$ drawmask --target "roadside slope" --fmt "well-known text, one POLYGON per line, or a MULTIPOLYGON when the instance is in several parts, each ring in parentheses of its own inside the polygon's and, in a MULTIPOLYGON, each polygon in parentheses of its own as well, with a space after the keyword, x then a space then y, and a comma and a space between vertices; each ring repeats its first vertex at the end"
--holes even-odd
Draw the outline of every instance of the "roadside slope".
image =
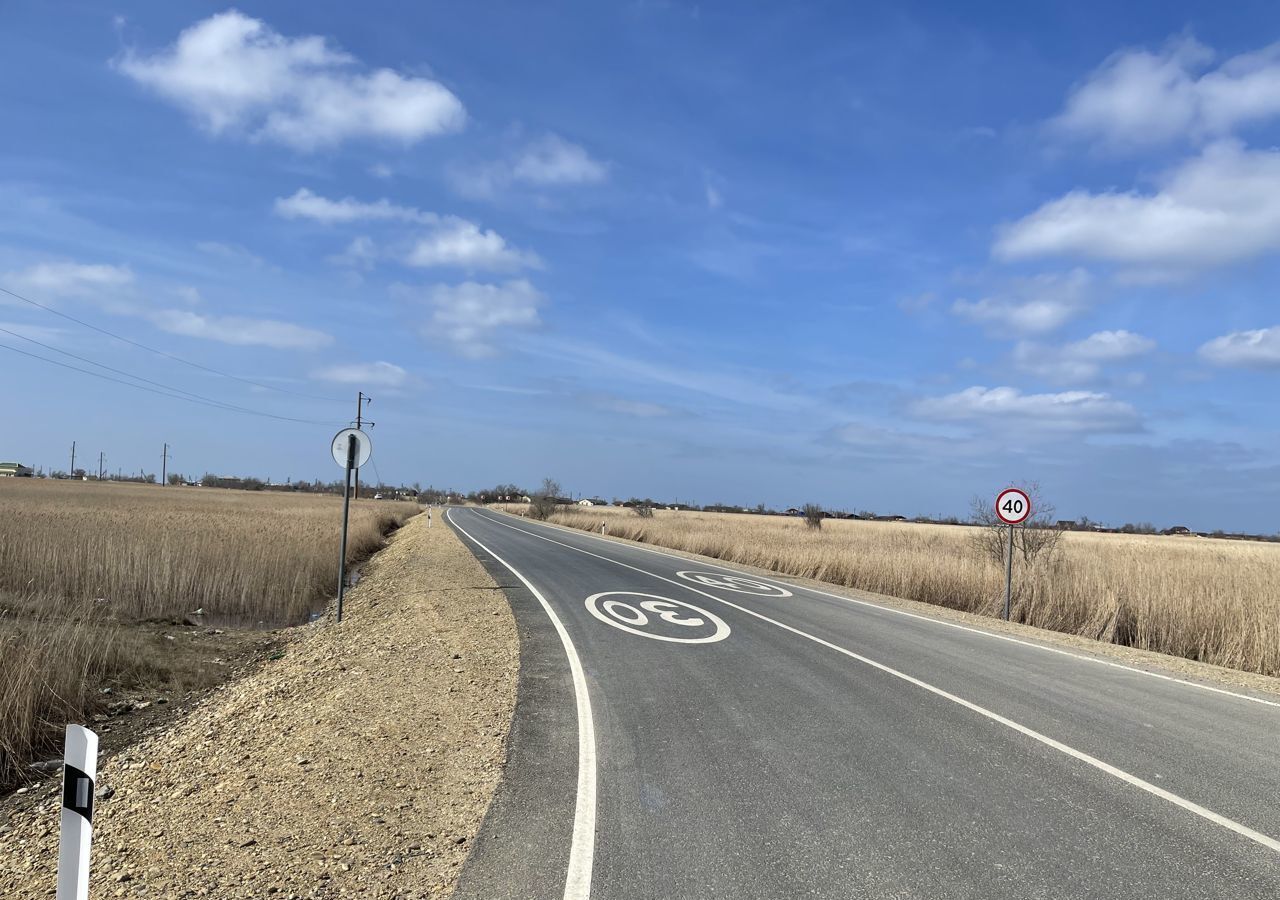
MULTIPOLYGON (((448 894, 500 779, 516 689, 519 640, 506 598, 451 530, 420 515, 409 522, 367 566, 359 586, 349 593, 342 626, 328 618, 299 632, 284 648, 284 656, 247 678, 224 687, 173 729, 154 736, 100 766, 95 831, 93 896, 173 896, 422 897, 448 894)), ((0 877, 10 898, 49 896, 56 867, 57 784, 39 786, 39 804, 14 811, 0 840, 0 877)))

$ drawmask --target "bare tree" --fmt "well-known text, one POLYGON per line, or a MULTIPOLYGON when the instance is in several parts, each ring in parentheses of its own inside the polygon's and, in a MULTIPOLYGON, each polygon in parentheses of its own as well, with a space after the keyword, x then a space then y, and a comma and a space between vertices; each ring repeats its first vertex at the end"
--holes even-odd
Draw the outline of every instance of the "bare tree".
POLYGON ((654 517, 654 510, 653 506, 646 504, 638 504, 632 507, 633 512, 640 518, 649 519, 654 517))
POLYGON ((533 493, 530 509, 530 516, 535 519, 544 520, 549 519, 556 510, 558 502, 563 490, 559 482, 554 479, 548 477, 543 479, 541 487, 533 493))
POLYGON ((825 513, 821 506, 812 503, 808 503, 803 506, 802 511, 805 523, 808 529, 816 531, 821 529, 825 517, 825 513))
MULTIPOLYGON (((1027 494, 1031 501, 1032 515, 1021 525, 1013 528, 1015 558, 1020 557, 1028 568, 1040 562, 1048 563, 1057 551, 1062 532, 1055 527, 1057 509, 1044 496, 1039 483, 1032 481, 1017 485, 1027 494)), ((972 541, 975 552, 998 563, 1003 563, 1007 552, 1009 526, 1001 522, 995 514, 993 503, 987 498, 976 496, 971 500, 972 522, 980 527, 973 534, 972 541)))

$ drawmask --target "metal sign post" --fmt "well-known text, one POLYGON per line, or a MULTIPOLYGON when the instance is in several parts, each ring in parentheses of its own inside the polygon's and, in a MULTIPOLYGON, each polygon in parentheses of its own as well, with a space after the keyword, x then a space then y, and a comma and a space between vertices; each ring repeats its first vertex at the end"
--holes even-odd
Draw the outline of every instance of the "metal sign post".
POLYGON ((87 900, 89 888, 90 858, 94 788, 96 773, 98 738, 93 731, 77 725, 67 725, 64 755, 64 785, 61 815, 56 900, 87 900))
POLYGON ((1003 618, 1007 621, 1011 618, 1011 589, 1014 548, 1014 527, 1025 522, 1031 516, 1031 502, 1029 497, 1023 490, 1016 488, 1007 488, 996 497, 995 508, 997 518, 1008 527, 1008 542, 1006 562, 1006 592, 1003 618))
POLYGON ((352 427, 341 431, 334 437, 331 448, 333 458, 344 469, 343 505, 336 618, 338 622, 342 621, 344 599, 346 583, 346 563, 352 476, 371 456, 371 441, 364 432, 352 427))

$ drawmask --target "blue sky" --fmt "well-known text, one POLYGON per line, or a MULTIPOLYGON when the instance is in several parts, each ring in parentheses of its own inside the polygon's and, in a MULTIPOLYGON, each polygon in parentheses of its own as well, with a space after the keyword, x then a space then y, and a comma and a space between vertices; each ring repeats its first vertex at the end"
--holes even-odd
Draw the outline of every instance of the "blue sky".
POLYGON ((157 470, 162 441, 174 445, 174 469, 303 478, 336 476, 327 441, 353 415, 356 390, 372 394, 376 464, 382 478, 465 487, 554 476, 578 493, 789 505, 807 501, 882 512, 965 514, 970 496, 1037 479, 1063 515, 1276 532, 1280 493, 1275 396, 1280 377, 1280 271, 1280 10, 1272 4, 1023 4, 673 3, 192 4, 167 3, 6 3, 0 35, 0 286, 99 327, 252 383, 182 365, 0 294, 0 364, 11 414, 0 456, 63 469, 71 441, 112 468, 157 470), (16 353, 14 349, 121 378, 127 371, 188 400, 123 387, 16 353), (187 402, 194 394, 241 410, 187 402))

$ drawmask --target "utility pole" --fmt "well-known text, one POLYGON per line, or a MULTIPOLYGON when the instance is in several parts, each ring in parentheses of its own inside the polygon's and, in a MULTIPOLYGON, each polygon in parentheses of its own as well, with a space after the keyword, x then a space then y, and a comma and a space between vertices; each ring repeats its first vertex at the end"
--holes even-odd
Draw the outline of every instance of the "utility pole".
POLYGON ((104 479, 105 471, 104 465, 105 461, 105 454, 100 451, 100 455, 98 475, 98 480, 100 481, 104 479))
MULTIPOLYGON (((365 395, 361 392, 358 392, 358 398, 357 417, 354 424, 357 430, 361 430, 365 423, 363 417, 363 406, 372 402, 372 398, 365 395)), ((356 468, 354 474, 354 498, 359 499, 359 481, 360 477, 358 468, 356 468)), ((368 422, 369 427, 373 427, 375 423, 368 422)))
POLYGON ((168 454, 167 441, 164 445, 162 456, 162 469, 161 486, 167 485, 167 464, 168 454))
POLYGON ((75 475, 76 442, 73 441, 71 452, 71 458, 69 474, 72 479, 74 479, 75 475))

